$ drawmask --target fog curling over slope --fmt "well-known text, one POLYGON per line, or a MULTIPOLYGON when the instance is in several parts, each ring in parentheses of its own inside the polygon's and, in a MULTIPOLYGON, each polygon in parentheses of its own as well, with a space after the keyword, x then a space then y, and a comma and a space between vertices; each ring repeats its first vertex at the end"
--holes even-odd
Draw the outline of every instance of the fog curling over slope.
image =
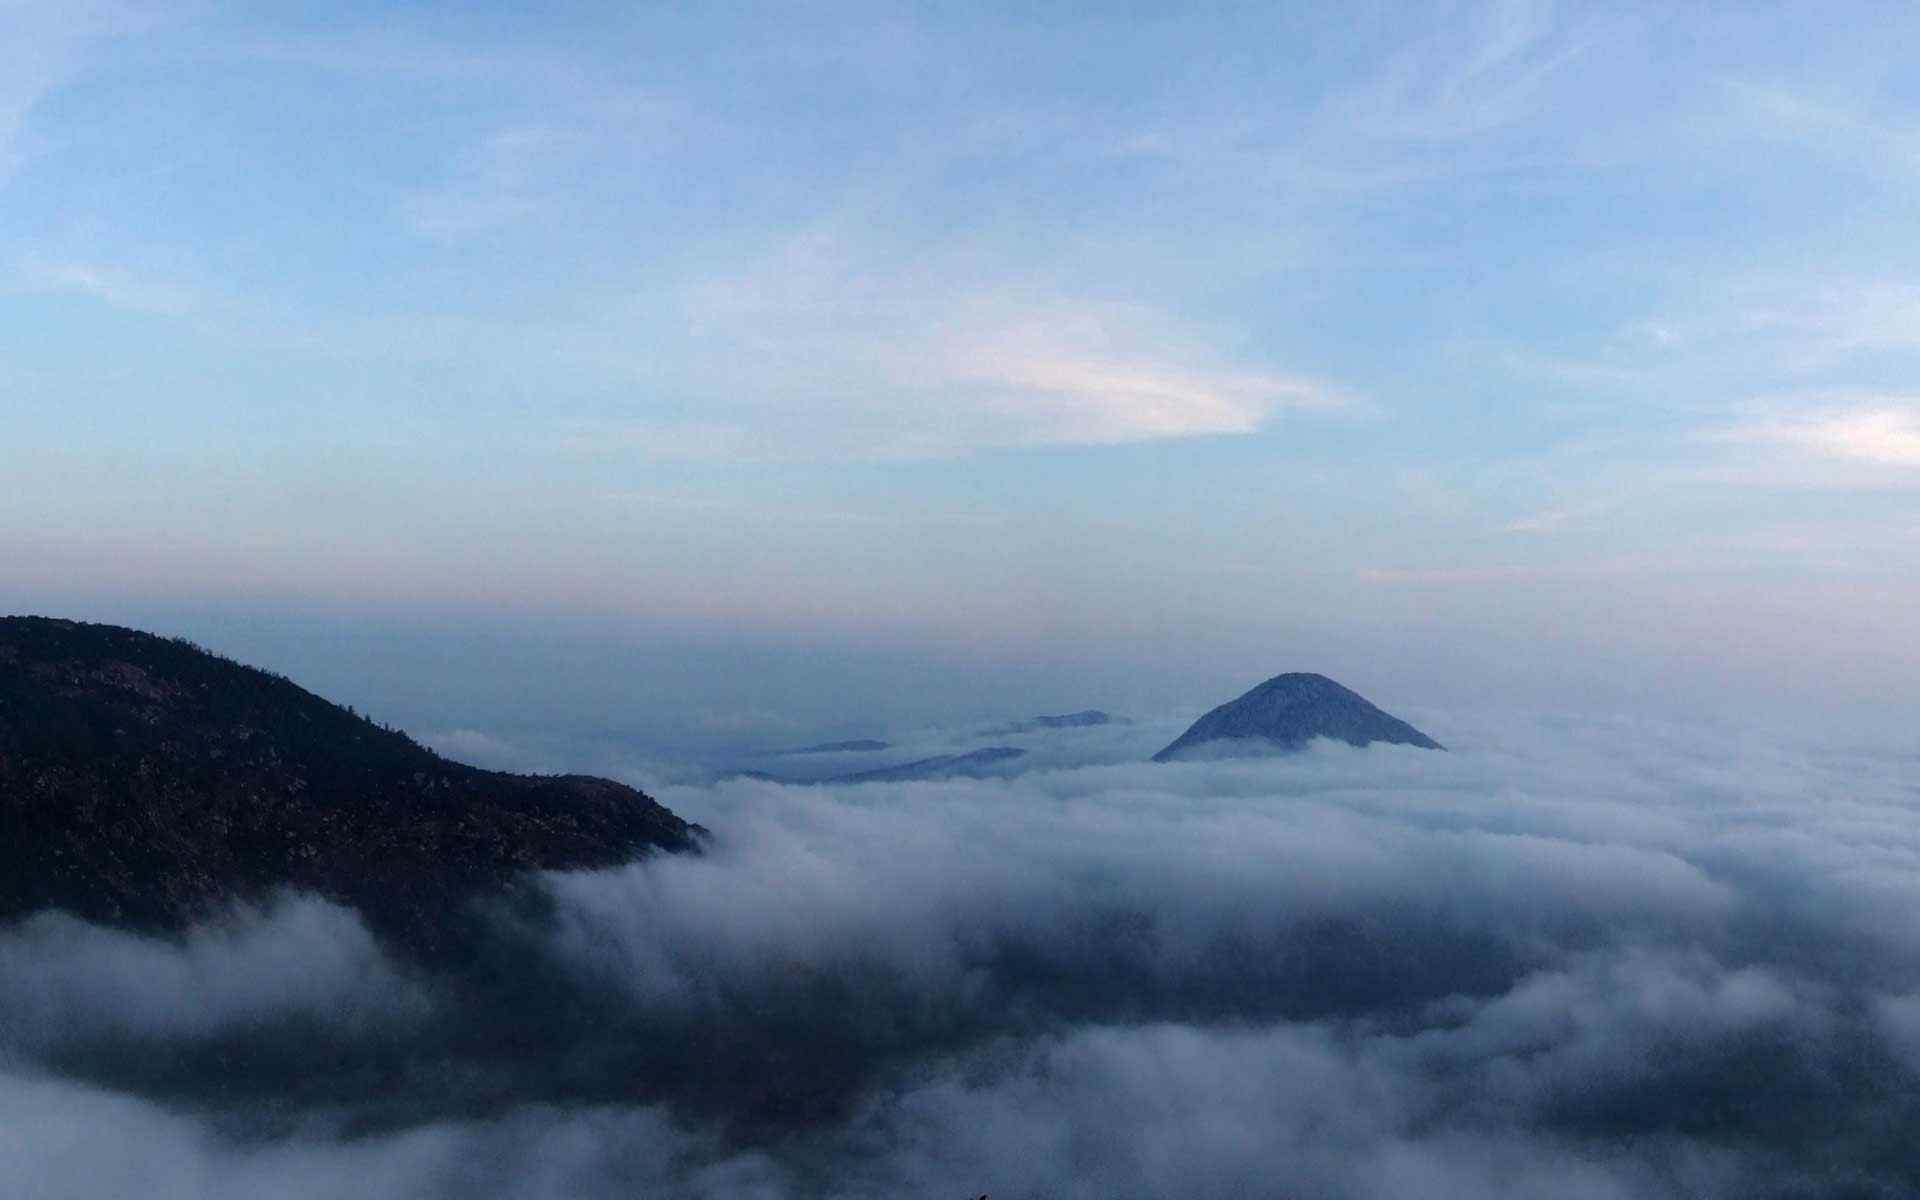
POLYGON ((209 923, 180 940, 147 939, 43 914, 0 935, 0 1175, 32 1181, 31 1196, 130 1195, 357 1195, 1034 1196, 1896 1196, 1920 1190, 1920 1159, 1907 1135, 1920 1119, 1920 828, 1914 754, 1800 745, 1722 731, 1456 715, 1437 728, 1454 753, 1319 743, 1290 758, 1089 765, 1000 779, 796 788, 747 780, 662 794, 665 803, 716 831, 712 853, 546 877, 549 904, 496 912, 491 958, 455 973, 390 961, 350 912, 307 898, 209 923))

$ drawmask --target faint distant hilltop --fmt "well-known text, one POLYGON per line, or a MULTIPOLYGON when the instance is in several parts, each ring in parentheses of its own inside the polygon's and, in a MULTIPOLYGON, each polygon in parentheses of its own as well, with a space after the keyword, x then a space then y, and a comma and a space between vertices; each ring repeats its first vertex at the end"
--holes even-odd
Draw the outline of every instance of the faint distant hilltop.
MULTIPOLYGON (((978 736, 987 737, 1013 736, 1051 730, 1076 729, 1128 723, 1124 718, 1118 718, 1104 711, 1091 709, 1065 714, 1042 715, 981 730, 978 736)), ((841 753, 875 753, 893 749, 891 742, 873 739, 852 739, 770 751, 765 757, 781 757, 841 753)))
POLYGON ((1208 712, 1177 739, 1154 756, 1155 762, 1167 762, 1199 754, 1205 745, 1223 743, 1215 749, 1232 751, 1235 742, 1255 752, 1264 747, 1289 751, 1304 749, 1314 738, 1327 738, 1358 747, 1380 742, 1443 750, 1441 745, 1411 725, 1380 710, 1364 698, 1323 675, 1292 672, 1271 678, 1243 695, 1208 712))
POLYGON ((1127 723, 1101 710, 1085 710, 1067 714, 1037 716, 1025 721, 1011 723, 984 731, 983 736, 1009 736, 1049 730, 1084 728, 1127 723))
POLYGON ((892 748, 889 742, 870 739, 855 739, 843 741, 827 742, 809 746, 780 750, 771 752, 771 756, 788 756, 856 752, 879 752, 892 748))
POLYGON ((1016 747, 994 746, 958 754, 935 756, 900 764, 814 779, 789 779, 759 771, 740 772, 746 777, 785 784, 812 785, 923 781, 957 777, 980 777, 1002 773, 995 770, 999 765, 1024 756, 1028 752, 1016 747))
MULTIPOLYGON (((741 776, 772 782, 799 784, 836 784, 874 782, 898 782, 968 776, 1004 775, 1002 765, 1026 755, 1028 751, 1014 746, 991 745, 960 753, 936 755, 906 762, 823 775, 790 776, 763 770, 746 769, 735 772, 741 776)), ((1131 723, 1101 710, 1090 709, 1064 714, 1046 714, 978 731, 973 737, 992 738, 1131 723)), ((852 739, 765 752, 761 760, 815 755, 880 753, 894 748, 890 742, 873 739, 852 739)))

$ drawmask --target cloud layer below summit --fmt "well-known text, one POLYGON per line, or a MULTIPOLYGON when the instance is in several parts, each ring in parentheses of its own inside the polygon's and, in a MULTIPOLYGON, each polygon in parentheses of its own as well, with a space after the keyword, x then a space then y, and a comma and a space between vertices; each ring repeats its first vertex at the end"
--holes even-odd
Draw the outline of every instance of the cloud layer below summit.
POLYGON ((1 934, 2 1168, 52 1196, 112 1194, 139 1178, 152 1195, 240 1195, 283 1175, 296 1195, 616 1195, 661 1188, 688 1195, 1244 1195, 1251 1186, 1300 1196, 1544 1194, 1607 1197, 1911 1188, 1920 1168, 1905 1138, 1920 1077, 1920 941, 1905 918, 1920 893, 1913 753, 1787 742, 1701 728, 1485 717, 1436 726, 1453 753, 1319 745, 1305 756, 1167 765, 1115 762, 1033 771, 1016 779, 801 789, 744 781, 663 791, 664 801, 719 831, 713 854, 551 879, 552 908, 499 912, 488 968, 434 977, 386 960, 349 913, 298 899, 161 944, 42 917, 1 934))

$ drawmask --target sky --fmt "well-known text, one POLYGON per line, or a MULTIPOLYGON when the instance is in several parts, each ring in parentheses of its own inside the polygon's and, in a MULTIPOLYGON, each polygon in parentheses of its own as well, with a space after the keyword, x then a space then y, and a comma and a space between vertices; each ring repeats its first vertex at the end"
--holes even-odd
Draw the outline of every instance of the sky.
POLYGON ((0 1, 0 609, 113 620, 197 637, 416 727, 597 718, 671 742, 729 727, 750 738, 1049 708, 1199 709, 1283 669, 1326 670, 1390 707, 1497 694, 1551 707, 1842 710, 1906 723, 1920 706, 1920 82, 1920 12, 1901 4, 713 5, 0 1))

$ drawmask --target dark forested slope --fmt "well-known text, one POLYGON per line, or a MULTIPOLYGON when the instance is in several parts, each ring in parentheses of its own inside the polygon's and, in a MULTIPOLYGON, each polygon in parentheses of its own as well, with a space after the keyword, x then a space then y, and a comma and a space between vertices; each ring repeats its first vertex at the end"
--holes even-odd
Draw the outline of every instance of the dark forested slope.
POLYGON ((424 937, 459 898, 529 870, 605 867, 660 849, 690 849, 696 829, 650 798, 624 784, 585 776, 517 776, 460 765, 269 672, 248 668, 180 641, 116 627, 45 618, 0 618, 0 919, 50 907, 134 928, 171 929, 224 900, 291 885, 357 906, 379 927, 424 937))

